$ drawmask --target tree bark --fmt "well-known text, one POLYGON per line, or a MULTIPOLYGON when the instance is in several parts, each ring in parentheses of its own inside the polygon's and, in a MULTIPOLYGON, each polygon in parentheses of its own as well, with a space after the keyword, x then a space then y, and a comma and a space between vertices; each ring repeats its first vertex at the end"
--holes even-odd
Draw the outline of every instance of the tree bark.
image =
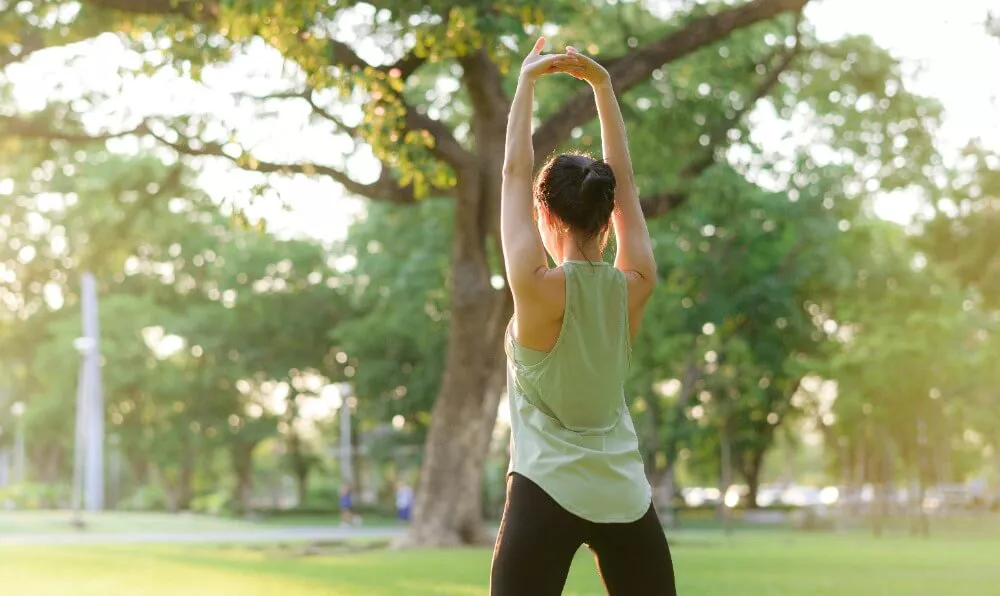
POLYGON ((763 460, 765 453, 765 449, 754 448, 747 463, 744 467, 744 477, 748 486, 747 507, 753 509, 759 508, 757 500, 760 486, 760 476, 762 472, 763 465, 763 460))
POLYGON ((654 494, 657 494, 656 488, 662 483, 665 466, 658 465, 657 456, 662 453, 661 446, 660 434, 663 423, 663 409, 660 396, 654 394, 647 400, 648 416, 648 421, 646 425, 646 430, 644 462, 647 477, 654 488, 654 494))
POLYGON ((350 442, 351 448, 350 455, 351 459, 352 481, 353 491, 356 499, 361 500, 365 490, 366 481, 364 467, 364 455, 362 451, 361 437, 359 427, 360 419, 356 415, 350 428, 350 442))
POLYGON ((667 464, 659 492, 659 498, 662 505, 661 511, 666 512, 672 527, 677 528, 680 524, 679 516, 673 506, 673 498, 677 489, 676 482, 676 466, 679 453, 680 442, 679 431, 687 422, 685 412, 687 405, 694 393, 695 386, 701 375, 701 370, 693 358, 686 364, 681 381, 681 386, 674 409, 674 414, 671 421, 672 427, 666 434, 664 449, 667 464))
POLYGON ((452 251, 454 273, 451 285, 452 308, 445 370, 441 389, 433 408, 415 502, 414 520, 403 546, 452 546, 484 542, 482 515, 482 486, 484 467, 504 383, 502 338, 514 307, 508 289, 496 290, 491 283, 491 273, 487 259, 487 239, 495 237, 498 218, 506 116, 498 106, 489 112, 481 111, 472 129, 483 157, 476 166, 459 172, 454 241, 452 251))
MULTIPOLYGON (((56 445, 39 450, 41 457, 38 458, 42 463, 38 472, 38 477, 43 483, 54 484, 58 482, 63 459, 63 449, 56 445)), ((25 470, 27 475, 29 470, 25 470)))
POLYGON ((732 484, 732 444, 728 416, 725 416, 722 422, 720 430, 721 458, 721 463, 720 468, 721 500, 719 506, 719 512, 724 525, 726 535, 731 535, 733 531, 732 520, 732 512, 730 508, 726 503, 727 494, 732 484))
POLYGON ((298 504, 301 507, 305 505, 308 499, 308 494, 309 476, 311 469, 311 463, 307 455, 303 451, 301 438, 291 425, 294 420, 289 420, 289 433, 287 441, 288 454, 295 479, 298 504))
POLYGON ((189 509, 193 496, 193 488, 192 484, 196 465, 195 463, 194 450, 188 441, 185 442, 182 458, 181 467, 179 472, 177 492, 178 493, 177 504, 178 511, 184 511, 189 509))
POLYGON ((235 441, 231 447, 231 462, 236 480, 232 496, 232 508, 234 513, 240 516, 246 515, 249 511, 249 503, 251 498, 253 466, 253 452, 256 446, 255 442, 235 441))

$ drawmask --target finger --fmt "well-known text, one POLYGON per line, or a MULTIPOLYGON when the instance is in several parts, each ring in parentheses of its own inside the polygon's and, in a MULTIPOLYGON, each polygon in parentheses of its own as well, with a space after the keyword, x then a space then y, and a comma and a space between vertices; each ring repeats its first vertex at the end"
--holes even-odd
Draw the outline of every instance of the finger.
POLYGON ((536 62, 541 66, 546 66, 554 64, 568 64, 572 62, 566 54, 548 54, 540 57, 536 62))
POLYGON ((578 54, 578 52, 575 47, 571 46, 566 46, 566 50, 568 54, 578 54))
POLYGON ((539 55, 544 48, 546 42, 545 37, 539 37, 536 41, 531 52, 532 54, 539 55))

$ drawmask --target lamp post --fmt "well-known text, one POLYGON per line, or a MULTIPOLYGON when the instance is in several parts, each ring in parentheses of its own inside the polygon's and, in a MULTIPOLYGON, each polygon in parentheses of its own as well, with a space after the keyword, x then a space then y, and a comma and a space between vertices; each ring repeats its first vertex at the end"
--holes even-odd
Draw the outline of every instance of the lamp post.
POLYGON ((84 498, 84 478, 87 450, 89 410, 89 355, 96 347, 96 342, 88 337, 74 339, 73 346, 81 356, 76 399, 76 417, 73 476, 72 507, 74 514, 74 525, 82 525, 82 514, 84 498))
POLYGON ((82 327, 84 337, 90 341, 89 348, 84 359, 87 370, 87 391, 86 426, 87 430, 86 453, 85 459, 86 463, 83 483, 85 508, 92 512, 103 510, 104 506, 105 477, 104 464, 105 415, 101 377, 99 315, 98 307, 97 284, 93 275, 86 272, 82 275, 81 284, 82 327))

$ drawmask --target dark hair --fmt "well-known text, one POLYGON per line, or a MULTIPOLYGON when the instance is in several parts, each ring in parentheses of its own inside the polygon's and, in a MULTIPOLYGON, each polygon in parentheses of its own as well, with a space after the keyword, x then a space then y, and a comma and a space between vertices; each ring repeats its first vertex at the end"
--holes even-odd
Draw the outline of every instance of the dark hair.
POLYGON ((585 155, 571 154, 562 154, 554 157, 547 162, 538 175, 534 191, 535 199, 566 225, 584 241, 588 241, 597 236, 607 228, 614 206, 615 176, 608 164, 585 155))

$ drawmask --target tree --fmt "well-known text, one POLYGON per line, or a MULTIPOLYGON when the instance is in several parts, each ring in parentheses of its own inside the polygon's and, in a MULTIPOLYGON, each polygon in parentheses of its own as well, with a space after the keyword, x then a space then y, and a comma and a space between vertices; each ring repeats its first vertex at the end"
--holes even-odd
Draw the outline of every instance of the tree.
POLYGON ((167 166, 153 156, 124 157, 109 153, 70 151, 28 142, 29 151, 4 162, 0 174, 6 185, 0 198, 4 215, 0 266, 10 281, 0 292, 6 305, 0 348, 0 368, 10 375, 13 392, 30 403, 26 421, 36 476, 52 484, 68 477, 72 450, 74 396, 76 392, 78 357, 71 344, 80 333, 77 286, 81 270, 94 271, 100 284, 105 398, 109 433, 117 435, 129 475, 140 485, 159 485, 172 510, 188 509, 200 485, 220 489, 228 478, 211 478, 216 452, 227 451, 232 461, 235 509, 242 510, 249 495, 254 448, 282 428, 259 387, 284 381, 293 390, 284 413, 284 436, 291 447, 291 464, 304 491, 312 462, 299 435, 298 397, 315 390, 302 380, 331 378, 337 366, 327 362, 328 330, 346 315, 326 248, 312 241, 282 239, 236 225, 187 179, 190 171, 177 164, 167 166), (167 353, 157 344, 172 333, 186 342, 167 353))
POLYGON ((349 287, 353 316, 337 325, 331 333, 350 370, 342 377, 352 383, 359 398, 358 415, 383 424, 397 415, 403 417, 405 428, 416 440, 425 441, 435 397, 440 390, 446 346, 445 328, 451 316, 448 288, 448 248, 451 243, 451 221, 454 211, 453 202, 432 198, 416 206, 372 205, 364 219, 354 224, 342 244, 334 248, 334 253, 354 260, 353 266, 342 279, 344 286, 349 287))
MULTIPOLYGON (((2 24, 18 45, 7 52, 5 63, 19 62, 41 48, 88 37, 99 31, 125 31, 119 37, 129 48, 148 52, 160 38, 172 38, 166 63, 196 77, 204 66, 222 61, 260 38, 295 66, 294 88, 277 89, 278 96, 309 104, 315 115, 336 126, 338 133, 366 142, 383 167, 375 181, 360 183, 340 168, 306 159, 292 163, 275 162, 240 148, 240 139, 214 135, 205 114, 187 114, 181 118, 147 118, 124 128, 93 133, 78 125, 72 115, 57 109, 25 118, 5 115, 0 121, 4 134, 68 141, 100 140, 127 135, 149 135, 183 154, 221 157, 261 173, 303 173, 331 177, 349 191, 377 200, 407 203, 426 193, 453 195, 456 204, 455 231, 452 247, 451 316, 444 376, 431 421, 410 541, 417 544, 452 544, 477 541, 481 536, 479 487, 485 453, 502 383, 500 339, 512 307, 508 291, 492 287, 489 253, 496 237, 502 147, 509 96, 504 72, 526 36, 544 22, 559 22, 566 26, 616 17, 616 8, 554 3, 546 14, 524 2, 495 5, 435 3, 418 7, 401 2, 377 10, 367 4, 349 3, 333 7, 318 2, 286 3, 90 0, 57 31, 39 23, 41 13, 58 8, 59 2, 15 10, 2 24), (456 68, 462 93, 451 109, 428 106, 417 94, 432 76, 446 67, 456 68), (327 90, 336 90, 363 105, 363 121, 351 125, 333 108, 327 108, 327 90), (389 50, 378 65, 364 60, 360 40, 365 34, 389 50), (356 25, 354 40, 335 34, 335 27, 352 19, 356 25)), ((735 6, 682 4, 669 20, 612 44, 604 60, 620 94, 646 82, 659 68, 723 40, 733 32, 803 8, 808 0, 756 0, 735 6)), ((559 148, 577 128, 594 118, 595 108, 587 90, 578 90, 560 108, 550 112, 535 134, 535 153, 542 158, 559 148)), ((671 204, 668 195, 650 196, 649 206, 671 204)))

